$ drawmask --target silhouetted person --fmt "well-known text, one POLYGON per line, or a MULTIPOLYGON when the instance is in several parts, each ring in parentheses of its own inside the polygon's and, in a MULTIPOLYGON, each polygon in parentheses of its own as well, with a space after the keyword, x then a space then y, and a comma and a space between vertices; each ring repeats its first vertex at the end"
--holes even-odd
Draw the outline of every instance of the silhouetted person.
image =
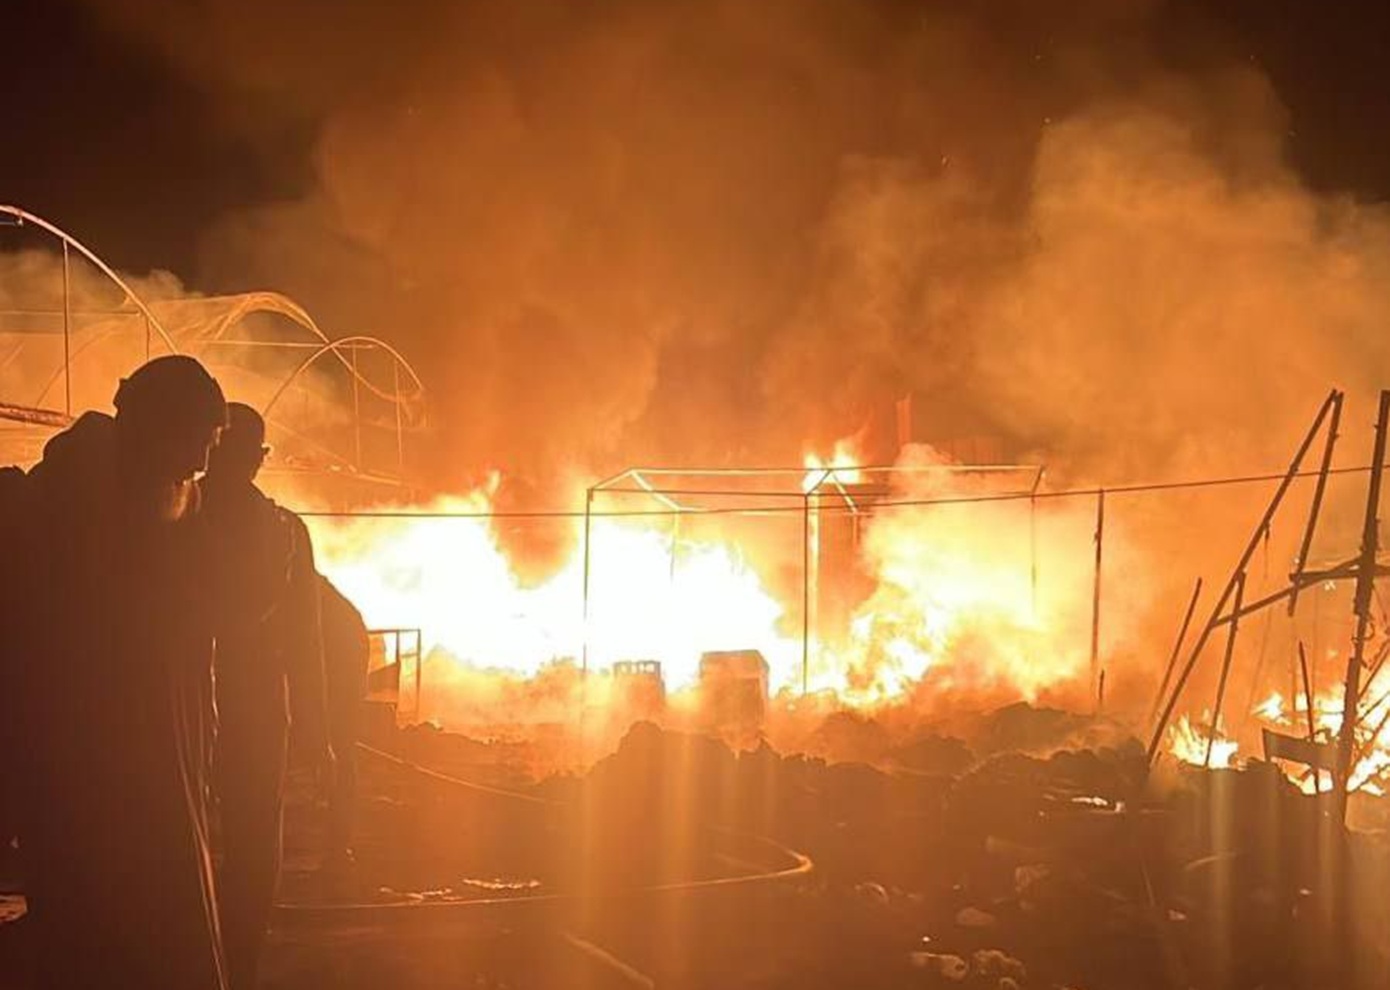
POLYGON ((325 670, 328 689, 328 705, 330 736, 335 757, 335 775, 329 803, 329 821, 327 845, 330 858, 341 862, 351 860, 350 846, 356 785, 356 750, 367 686, 370 651, 368 630, 360 612, 326 577, 320 576, 320 612, 325 670))
POLYGON ((279 876, 284 783, 291 721, 311 752, 328 754, 325 691, 319 630, 317 578, 308 533, 301 520, 262 494, 254 482, 267 453, 263 419, 249 406, 231 403, 228 426, 212 454, 204 485, 205 515, 212 540, 220 601, 216 639, 216 696, 218 719, 214 774, 221 823, 220 905, 230 984, 236 990, 253 987, 279 876))
POLYGON ((196 360, 169 355, 147 363, 122 382, 115 397, 116 417, 90 412, 46 444, 41 462, 28 473, 20 537, 24 575, 14 707, 21 714, 24 763, 19 771, 20 837, 40 986, 54 988, 122 987, 217 990, 225 987, 208 832, 205 743, 211 712, 212 616, 197 516, 196 474, 203 469, 226 413, 222 390, 196 360))

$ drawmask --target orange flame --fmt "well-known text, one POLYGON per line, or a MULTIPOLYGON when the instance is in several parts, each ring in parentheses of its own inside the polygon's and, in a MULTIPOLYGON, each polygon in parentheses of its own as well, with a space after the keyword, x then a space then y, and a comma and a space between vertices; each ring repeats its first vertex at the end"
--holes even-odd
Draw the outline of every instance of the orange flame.
MULTIPOLYGON (((1042 591, 1030 583, 1027 561, 1030 522, 1026 505, 896 506, 857 521, 856 569, 867 575, 867 584, 838 620, 817 624, 803 650, 801 592, 772 592, 779 564, 747 557, 747 549, 702 522, 704 538, 674 537, 668 519, 595 517, 591 522, 586 612, 582 520, 573 521, 574 553, 548 580, 523 582, 487 517, 496 491, 496 480, 466 496, 441 499, 423 508, 439 512, 475 514, 470 518, 315 520, 314 526, 321 567, 359 606, 371 626, 419 626, 434 671, 495 669, 531 679, 558 661, 586 659, 591 671, 625 660, 659 660, 668 690, 677 691, 695 684, 702 652, 756 649, 768 660, 770 691, 802 688, 833 693, 842 703, 871 707, 903 700, 930 679, 933 698, 980 692, 1027 698, 1078 675, 1086 664, 1090 569, 1053 568, 1042 591)), ((808 522, 814 542, 833 517, 821 515, 833 502, 843 510, 846 494, 829 486, 859 484, 866 477, 850 442, 840 442, 829 458, 807 457, 804 491, 816 490, 808 522)), ((935 474, 929 491, 902 482, 904 495, 932 494, 959 483, 935 474)), ((801 526, 785 555, 800 562, 801 526)))

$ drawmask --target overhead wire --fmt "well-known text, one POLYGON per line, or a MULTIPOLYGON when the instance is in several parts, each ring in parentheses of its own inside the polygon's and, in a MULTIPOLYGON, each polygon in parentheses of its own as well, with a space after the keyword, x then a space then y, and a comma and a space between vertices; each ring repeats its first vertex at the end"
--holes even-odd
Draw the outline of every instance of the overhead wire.
MULTIPOLYGON (((515 519, 520 520, 557 519, 666 517, 685 515, 799 515, 806 511, 803 496, 787 493, 751 493, 729 492, 728 497, 779 497, 795 499, 797 503, 777 506, 753 505, 666 508, 654 509, 550 510, 455 510, 433 509, 295 510, 304 518, 405 520, 414 519, 515 519)), ((1018 492, 921 498, 887 499, 868 503, 875 510, 883 509, 996 503, 1015 501, 1098 497, 1101 486, 1052 491, 1018 492)), ((1104 487, 1107 498, 1112 496, 1227 487, 1281 481, 1285 472, 1109 486, 1104 487)), ((1370 465, 1332 469, 1327 472, 1330 476, 1370 473, 1370 465)), ((822 502, 817 510, 822 513, 851 512, 850 507, 822 502)), ((1312 470, 1294 473, 1294 479, 1315 478, 1322 472, 1312 470)), ((616 494, 672 494, 662 488, 652 493, 620 492, 616 494)))

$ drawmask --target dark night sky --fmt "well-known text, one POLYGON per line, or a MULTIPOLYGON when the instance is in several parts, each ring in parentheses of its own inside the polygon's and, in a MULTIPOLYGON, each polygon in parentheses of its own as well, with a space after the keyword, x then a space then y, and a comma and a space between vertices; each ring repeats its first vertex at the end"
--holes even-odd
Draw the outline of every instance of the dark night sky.
MULTIPOLYGON (((311 183, 312 122, 288 127, 254 146, 219 123, 209 94, 132 41, 100 28, 89 13, 65 0, 9 0, 6 6, 7 40, 0 62, 0 93, 4 93, 4 154, 0 156, 0 198, 54 218, 98 246, 117 265, 134 270, 164 267, 190 277, 199 231, 225 210, 298 195, 311 183)), ((1390 17, 1381 4, 1318 4, 1309 0, 1219 0, 1206 4, 1170 4, 1161 17, 1173 46, 1184 46, 1192 19, 1217 25, 1225 43, 1256 61, 1273 79, 1292 117, 1291 156, 1310 184, 1322 190, 1344 190, 1367 200, 1390 199, 1390 90, 1385 81, 1390 50, 1390 17)))

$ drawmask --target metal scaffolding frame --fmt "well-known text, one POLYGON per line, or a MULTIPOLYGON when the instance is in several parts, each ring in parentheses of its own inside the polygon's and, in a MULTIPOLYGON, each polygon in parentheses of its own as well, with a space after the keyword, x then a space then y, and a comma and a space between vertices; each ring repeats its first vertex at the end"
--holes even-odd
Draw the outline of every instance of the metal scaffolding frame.
MULTIPOLYGON (((814 595, 818 583, 819 523, 823 511, 847 514, 859 521, 879 508, 892 508, 892 498, 902 491, 893 481, 907 477, 946 476, 1017 475, 1022 479, 1020 486, 997 493, 1029 499, 1029 577, 1035 604, 1038 578, 1037 533, 1037 497, 1047 472, 1043 465, 1009 464, 972 465, 942 464, 938 465, 907 465, 726 468, 632 467, 590 485, 585 494, 583 530, 581 670, 589 670, 593 517, 595 499, 605 496, 633 496, 650 498, 661 505, 671 520, 672 572, 681 519, 686 516, 745 515, 798 513, 801 519, 802 695, 809 693, 814 595), (741 499, 740 507, 730 508, 691 500, 741 499), (766 509, 746 505, 749 499, 768 500, 766 509), (876 485, 850 478, 878 478, 876 485), (672 483, 688 479, 694 484, 672 483)), ((1095 629, 1099 629, 1099 555, 1097 551, 1095 629)))
POLYGON ((1325 399, 1296 452, 1283 479, 1268 504, 1179 671, 1177 664, 1201 587, 1198 583, 1163 680, 1155 708, 1158 713, 1147 749, 1151 765, 1156 757, 1175 709, 1210 639, 1224 628, 1225 640, 1204 763, 1209 766, 1242 620, 1282 603, 1291 617, 1305 588, 1347 581, 1354 582, 1354 633, 1345 668, 1342 721, 1333 747, 1324 747, 1313 738, 1312 715, 1313 700, 1305 650, 1298 644, 1302 689, 1306 694, 1311 728, 1307 739, 1266 738, 1290 759, 1331 770, 1337 821, 1344 822, 1351 776, 1356 763, 1356 734, 1374 708, 1361 712, 1363 674, 1369 669, 1368 685, 1387 658, 1383 654, 1368 665, 1366 659, 1375 581, 1390 574, 1390 566, 1380 560, 1379 519, 1382 483, 1390 424, 1390 391, 1381 391, 1371 466, 1368 477, 1360 549, 1356 556, 1326 567, 1310 567, 1310 555, 1322 512, 1342 414, 1345 393, 1333 389, 1325 399), (1296 559, 1285 586, 1250 603, 1244 599, 1250 563, 1273 523, 1306 458, 1320 437, 1322 441, 1320 464, 1296 559))

